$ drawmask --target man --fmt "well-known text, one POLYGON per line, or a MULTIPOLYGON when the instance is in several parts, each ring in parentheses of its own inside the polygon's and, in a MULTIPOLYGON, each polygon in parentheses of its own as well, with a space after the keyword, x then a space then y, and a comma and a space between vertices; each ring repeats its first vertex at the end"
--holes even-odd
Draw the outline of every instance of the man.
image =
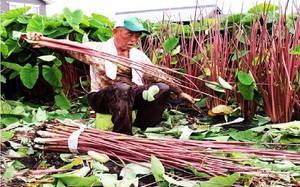
MULTIPOLYGON (((194 105, 194 99, 190 96, 182 91, 179 87, 166 83, 149 76, 147 76, 138 71, 121 66, 109 61, 83 54, 70 51, 64 51, 70 56, 90 65, 91 91, 88 95, 88 100, 91 107, 96 113, 110 113, 112 116, 112 121, 114 126, 112 131, 132 135, 132 126, 136 126, 144 130, 148 127, 153 127, 161 122, 163 112, 171 93, 172 92, 184 101, 194 105), (148 89, 151 85, 158 85, 159 91, 154 97, 154 101, 148 101, 143 99, 143 91, 148 89), (132 110, 137 110, 137 114, 134 122, 132 125, 132 110), (144 79, 151 83, 144 86, 144 79)), ((112 31, 113 37, 105 42, 87 42, 85 45, 96 50, 105 52, 114 55, 122 56, 131 60, 143 63, 151 63, 150 59, 141 51, 135 48, 139 41, 142 33, 149 33, 142 25, 136 17, 129 16, 116 24, 112 31)), ((39 40, 40 34, 36 33, 27 33, 27 41, 34 40, 39 40)))

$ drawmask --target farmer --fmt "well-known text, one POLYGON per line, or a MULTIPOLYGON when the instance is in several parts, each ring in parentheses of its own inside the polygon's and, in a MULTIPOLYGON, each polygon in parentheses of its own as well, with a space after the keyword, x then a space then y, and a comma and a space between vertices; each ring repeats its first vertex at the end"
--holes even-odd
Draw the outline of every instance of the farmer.
MULTIPOLYGON (((109 61, 84 54, 70 51, 63 51, 74 58, 90 65, 91 90, 88 96, 88 100, 91 107, 96 113, 108 113, 112 115, 113 129, 114 132, 122 133, 132 135, 132 126, 139 127, 142 131, 149 127, 153 127, 160 123, 162 119, 162 115, 167 103, 167 101, 172 91, 180 99, 188 104, 194 104, 194 99, 189 95, 185 93, 178 87, 171 84, 167 84, 162 81, 132 69, 127 68, 109 61), (159 91, 155 96, 153 101, 144 100, 142 95, 144 90, 146 90, 153 85, 158 85, 159 91), (132 110, 137 110, 136 119, 132 125, 132 110), (147 84, 143 83, 148 80, 147 84)), ((123 57, 142 63, 151 63, 150 59, 141 51, 134 47, 140 42, 140 37, 142 33, 150 34, 148 30, 144 29, 137 17, 129 16, 124 19, 116 23, 112 31, 113 37, 105 42, 88 42, 84 44, 96 50, 123 57)), ((30 32, 26 34, 26 42, 36 41, 40 40, 41 33, 30 32)))

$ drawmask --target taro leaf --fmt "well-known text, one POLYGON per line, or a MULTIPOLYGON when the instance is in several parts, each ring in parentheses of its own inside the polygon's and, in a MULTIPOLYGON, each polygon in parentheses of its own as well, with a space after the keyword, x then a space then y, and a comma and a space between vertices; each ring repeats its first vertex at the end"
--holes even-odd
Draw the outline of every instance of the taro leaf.
POLYGON ((19 122, 19 118, 15 117, 12 116, 14 115, 7 115, 9 116, 2 115, 1 118, 2 116, 1 123, 4 124, 6 126, 11 125, 15 123, 19 122))
POLYGON ((1 19, 1 20, 10 19, 16 18, 22 15, 27 12, 30 8, 31 7, 25 7, 21 8, 17 8, 6 12, 2 14, 1 19))
POLYGON ((57 67, 58 66, 54 65, 51 67, 47 65, 43 65, 42 68, 42 74, 44 78, 48 83, 54 87, 62 87, 62 83, 61 81, 62 77, 62 73, 61 72, 57 67))
POLYGON ((69 63, 73 63, 75 59, 69 57, 65 57, 65 60, 69 63))
POLYGON ((34 15, 30 20, 27 26, 26 31, 27 32, 33 31, 41 33, 43 33, 43 32, 45 28, 44 20, 45 18, 44 16, 36 15, 34 15))
POLYGON ((218 83, 211 81, 211 83, 207 82, 205 84, 206 86, 214 90, 215 91, 223 93, 225 93, 224 87, 223 89, 222 87, 218 85, 218 83))
POLYGON ((0 78, 0 83, 6 83, 6 80, 5 75, 4 77, 1 73, 0 78))
POLYGON ((164 174, 163 176, 166 181, 170 183, 168 184, 173 184, 177 186, 186 187, 193 187, 197 186, 197 182, 195 181, 188 181, 182 180, 184 181, 178 181, 169 176, 164 174))
POLYGON ((56 174, 51 176, 53 177, 60 180, 60 182, 61 182, 66 185, 69 186, 83 187, 90 186, 101 186, 101 182, 100 182, 98 177, 94 176, 86 177, 81 177, 74 174, 56 174))
POLYGON ((7 45, 4 43, 6 42, 4 42, 1 40, 0 39, 1 45, 0 50, 4 58, 7 58, 8 57, 8 53, 9 51, 7 45))
POLYGON ((46 111, 42 109, 41 110, 40 106, 34 115, 32 119, 33 122, 43 122, 47 120, 47 116, 46 111))
POLYGON ((55 97, 55 101, 56 105, 62 109, 70 110, 69 109, 71 108, 71 104, 70 102, 63 93, 60 93, 60 95, 56 95, 55 97))
POLYGON ((102 182, 103 186, 104 187, 112 187, 116 186, 117 182, 118 182, 118 178, 117 174, 100 174, 99 176, 102 182))
MULTIPOLYGON (((52 34, 48 34, 48 37, 52 38, 56 38, 60 36, 62 36, 71 32, 72 30, 69 29, 65 27, 58 27, 55 31, 55 32, 50 33, 52 34)), ((44 33, 46 34, 45 31, 44 33)))
POLYGON ((2 38, 7 38, 7 32, 4 26, 2 24, 1 27, 0 34, 2 38))
MULTIPOLYGON (((151 173, 151 169, 148 168, 143 166, 132 163, 128 164, 121 170, 120 176, 125 177, 127 179, 135 179, 138 174, 142 174, 143 175, 151 173)), ((141 163, 141 164, 145 165, 150 166, 150 164, 145 162, 141 163)))
POLYGON ((84 16, 82 11, 80 10, 76 10, 73 12, 71 12, 69 8, 68 9, 67 7, 63 9, 63 12, 64 16, 66 19, 69 25, 74 28, 79 28, 79 24, 83 21, 84 16))
POLYGON ((179 45, 174 49, 172 50, 171 55, 172 56, 176 55, 180 53, 181 46, 179 45))
POLYGON ((11 38, 10 38, 5 41, 5 45, 6 45, 8 50, 7 57, 11 55, 11 53, 18 52, 22 50, 16 40, 14 40, 11 38))
POLYGON ((258 142, 260 138, 261 137, 258 137, 257 133, 254 132, 250 130, 245 130, 247 131, 235 131, 229 132, 229 136, 235 140, 235 141, 252 142, 258 142))
POLYGON ((236 173, 235 173, 231 175, 226 177, 218 176, 212 178, 208 181, 200 184, 202 185, 199 186, 204 187, 227 187, 231 186, 240 178, 240 174, 236 173))
POLYGON ((10 131, 2 131, 4 132, 0 132, 1 138, 1 142, 4 142, 10 140, 13 136, 14 138, 14 133, 10 131))
POLYGON ((84 33, 82 39, 82 43, 90 42, 89 41, 88 34, 84 33))
POLYGON ((20 66, 20 65, 16 63, 6 62, 1 62, 1 64, 7 68, 12 69, 18 72, 20 72, 22 70, 22 66, 20 66))
POLYGON ((224 105, 217 105, 216 107, 212 108, 212 109, 211 111, 215 114, 230 114, 234 111, 233 110, 230 106, 224 105))
POLYGON ((96 20, 100 21, 102 24, 109 26, 112 26, 110 27, 114 26, 114 23, 110 21, 110 19, 105 16, 93 13, 92 12, 92 17, 96 20))
POLYGON ((251 85, 253 82, 254 84, 254 82, 253 78, 246 73, 242 71, 239 71, 238 74, 238 78, 241 83, 245 85, 251 85))
POLYGON ((15 169, 13 165, 10 165, 5 171, 3 175, 2 174, 3 179, 9 179, 13 178, 15 173, 16 173, 15 169))
POLYGON ((25 87, 30 88, 28 89, 32 89, 36 82, 38 78, 39 74, 39 69, 37 65, 33 67, 32 68, 31 64, 27 63, 22 69, 20 72, 20 76, 21 80, 25 87))
POLYGON ((109 168, 105 166, 103 166, 105 165, 97 161, 93 160, 92 159, 91 164, 92 169, 97 170, 95 171, 99 171, 103 173, 104 172, 109 172, 109 168))
POLYGON ((289 53, 295 55, 300 55, 300 45, 296 46, 294 50, 289 53))
POLYGON ((221 77, 219 75, 218 80, 219 82, 222 87, 229 90, 232 90, 232 86, 221 77))
POLYGON ((274 5, 266 3, 261 3, 263 4, 258 4, 257 6, 253 7, 252 8, 248 10, 248 13, 256 14, 257 13, 262 13, 267 11, 269 12, 273 12, 279 10, 279 6, 274 5))
POLYGON ((39 56, 38 59, 40 59, 44 61, 49 62, 54 61, 52 60, 56 59, 56 56, 52 55, 42 55, 44 56, 39 56))
POLYGON ((247 85, 243 84, 240 81, 238 84, 238 89, 242 95, 245 100, 253 100, 254 96, 254 84, 247 85))
POLYGON ((151 158, 151 171, 154 177, 155 177, 155 181, 158 182, 164 180, 165 167, 164 169, 164 167, 158 158, 152 155, 151 158))
POLYGON ((162 46, 165 48, 165 52, 167 53, 171 51, 171 50, 175 48, 179 41, 179 38, 176 38, 173 36, 171 37, 164 42, 163 42, 162 46))

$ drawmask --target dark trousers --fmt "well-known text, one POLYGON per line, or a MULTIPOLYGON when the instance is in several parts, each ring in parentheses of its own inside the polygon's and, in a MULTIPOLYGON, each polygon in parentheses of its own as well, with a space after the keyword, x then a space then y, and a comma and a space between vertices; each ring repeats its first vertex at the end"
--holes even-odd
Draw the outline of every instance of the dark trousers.
POLYGON ((113 130, 115 132, 127 134, 132 134, 132 126, 136 126, 144 130, 148 127, 153 127, 160 123, 162 119, 162 115, 166 106, 168 99, 170 95, 170 90, 169 86, 163 83, 159 83, 155 84, 159 87, 159 92, 154 96, 155 100, 150 102, 143 99, 142 94, 144 90, 148 89, 151 85, 140 86, 133 88, 127 84, 123 83, 119 83, 108 87, 97 92, 93 92, 89 93, 88 98, 89 103, 91 107, 95 112, 100 113, 108 113, 112 115, 112 121, 114 125, 113 130), (137 110, 136 119, 132 125, 132 110, 137 110))

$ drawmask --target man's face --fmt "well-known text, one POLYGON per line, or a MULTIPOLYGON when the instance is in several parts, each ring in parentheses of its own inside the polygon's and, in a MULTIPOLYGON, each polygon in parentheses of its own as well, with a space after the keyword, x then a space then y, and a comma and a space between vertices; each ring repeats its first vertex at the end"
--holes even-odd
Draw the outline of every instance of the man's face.
POLYGON ((140 40, 141 32, 134 32, 122 27, 118 27, 113 30, 113 34, 115 41, 116 47, 124 51, 128 51, 132 48, 136 46, 140 40))

